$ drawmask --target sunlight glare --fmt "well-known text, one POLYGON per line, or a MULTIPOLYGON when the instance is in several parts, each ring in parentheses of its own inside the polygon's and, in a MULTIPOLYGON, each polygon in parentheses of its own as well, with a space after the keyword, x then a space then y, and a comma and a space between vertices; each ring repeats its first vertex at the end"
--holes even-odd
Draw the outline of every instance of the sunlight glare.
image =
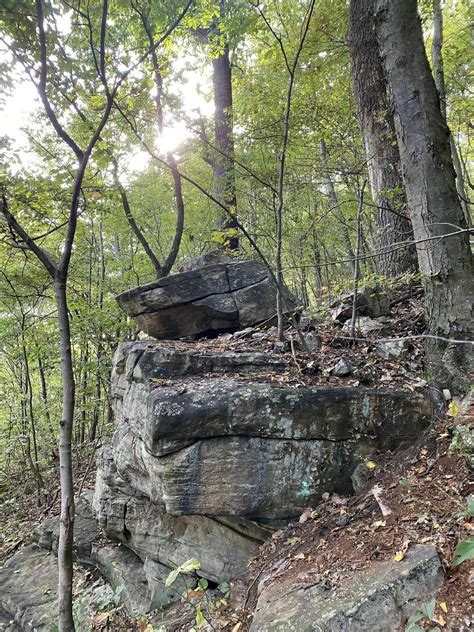
POLYGON ((157 145, 160 153, 165 155, 176 150, 189 136, 189 130, 184 122, 177 122, 171 126, 165 127, 162 133, 157 135, 157 145))

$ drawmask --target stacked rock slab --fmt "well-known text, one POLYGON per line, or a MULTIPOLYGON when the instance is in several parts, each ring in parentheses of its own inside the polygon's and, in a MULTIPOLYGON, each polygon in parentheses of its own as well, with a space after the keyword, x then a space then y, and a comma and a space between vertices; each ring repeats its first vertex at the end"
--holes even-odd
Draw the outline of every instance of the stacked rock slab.
POLYGON ((204 353, 175 343, 133 342, 120 345, 114 361, 111 394, 117 428, 111 446, 101 451, 93 506, 105 533, 126 545, 147 564, 154 562, 173 567, 192 557, 200 559, 202 576, 215 581, 245 576, 248 560, 275 528, 297 516, 308 506, 315 506, 324 492, 351 492, 351 474, 359 462, 377 450, 390 450, 417 437, 432 413, 429 396, 423 392, 408 393, 393 389, 298 387, 281 379, 285 367, 278 357, 257 353, 204 353))
MULTIPOLYGON (((243 328, 273 319, 276 314, 276 289, 275 284, 267 268, 261 262, 250 261, 224 262, 208 265, 195 269, 172 275, 149 284, 141 286, 121 294, 117 298, 119 305, 130 317, 134 318, 139 328, 144 332, 158 339, 173 339, 194 335, 211 334, 215 332, 234 330, 243 328)), ((287 311, 295 308, 294 299, 286 294, 285 304, 287 311)))

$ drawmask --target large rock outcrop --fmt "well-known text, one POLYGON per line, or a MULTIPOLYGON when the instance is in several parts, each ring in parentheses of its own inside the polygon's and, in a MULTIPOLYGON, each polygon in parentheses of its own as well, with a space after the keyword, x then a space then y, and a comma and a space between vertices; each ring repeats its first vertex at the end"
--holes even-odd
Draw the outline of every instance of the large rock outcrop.
POLYGON ((257 353, 209 353, 194 351, 169 343, 136 342, 120 344, 114 363, 111 394, 117 427, 111 446, 101 450, 93 507, 105 532, 134 551, 146 565, 152 561, 172 567, 191 557, 200 559, 202 575, 217 582, 246 574, 247 562, 274 528, 302 513, 305 507, 315 505, 324 492, 350 492, 352 473, 359 462, 377 450, 390 450, 417 437, 432 413, 430 397, 424 392, 407 392, 392 389, 296 387, 283 379, 284 364, 278 357, 257 353))
MULTIPOLYGON (((130 317, 135 319, 139 328, 146 333, 158 339, 173 339, 193 335, 210 334, 214 332, 234 330, 273 319, 276 314, 276 289, 275 284, 267 268, 262 263, 251 261, 224 262, 208 265, 195 269, 172 275, 149 284, 141 286, 121 294, 116 298, 120 306, 130 317)), ((289 310, 295 308, 294 299, 287 294, 285 307, 289 310)))

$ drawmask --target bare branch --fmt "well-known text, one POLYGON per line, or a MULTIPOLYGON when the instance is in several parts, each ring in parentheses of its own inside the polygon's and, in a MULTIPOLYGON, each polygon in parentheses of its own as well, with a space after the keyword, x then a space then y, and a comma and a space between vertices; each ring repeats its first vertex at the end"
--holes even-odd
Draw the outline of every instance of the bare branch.
POLYGON ((9 211, 7 199, 5 195, 2 195, 2 205, 1 210, 10 228, 17 235, 36 256, 44 266, 49 274, 54 279, 58 271, 58 266, 50 255, 34 241, 28 233, 18 222, 13 214, 9 211))
POLYGON ((40 46, 40 76, 37 88, 40 97, 48 117, 59 137, 69 146, 76 156, 79 161, 83 161, 84 152, 74 140, 66 131, 60 123, 50 103, 47 93, 47 49, 46 36, 44 28, 44 18, 42 0, 36 0, 36 7, 38 31, 40 46))

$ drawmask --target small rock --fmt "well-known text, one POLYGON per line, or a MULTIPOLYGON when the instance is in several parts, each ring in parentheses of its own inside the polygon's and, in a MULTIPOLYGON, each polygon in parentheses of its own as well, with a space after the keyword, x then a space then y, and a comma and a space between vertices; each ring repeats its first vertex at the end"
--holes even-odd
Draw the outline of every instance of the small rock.
POLYGON ((407 355, 409 344, 407 340, 394 340, 390 341, 383 341, 378 343, 375 350, 378 355, 383 358, 387 360, 398 360, 403 359, 407 355))
POLYGON ((273 346, 273 351, 274 351, 278 353, 285 353, 287 347, 286 343, 281 341, 277 341, 273 346))
POLYGON ((266 338, 266 334, 262 332, 257 332, 252 334, 252 339, 257 340, 261 340, 265 338, 266 338))
MULTIPOLYGON (((356 300, 357 316, 367 316, 372 318, 376 318, 390 314, 390 300, 387 294, 379 287, 365 288, 358 288, 356 300)), ((350 292, 342 295, 330 305, 330 312, 333 319, 342 322, 351 319, 354 299, 354 293, 350 292)))
MULTIPOLYGON (((320 349, 322 345, 321 337, 314 333, 310 332, 308 333, 304 333, 303 336, 307 347, 310 352, 320 349)), ((302 346, 300 341, 298 339, 298 346, 302 346)))
POLYGON ((347 376, 351 374, 353 370, 353 366, 351 362, 346 358, 340 358, 335 365, 331 370, 331 374, 337 377, 342 377, 347 376))
POLYGON ((224 341, 228 341, 232 339, 233 338, 233 334, 231 333, 225 333, 220 335, 219 336, 219 340, 224 341))
POLYGON ((306 365, 305 370, 311 373, 315 373, 319 370, 319 366, 317 362, 314 360, 310 360, 306 365))
POLYGON ((446 401, 450 401, 452 398, 452 397, 451 393, 449 389, 443 389, 443 396, 446 401))
MULTIPOLYGON (((363 335, 367 335, 374 332, 378 332, 383 330, 387 325, 387 319, 384 317, 374 319, 368 316, 364 316, 357 319, 356 324, 356 331, 362 333, 363 335)), ((348 332, 351 328, 351 322, 350 320, 345 323, 343 327, 343 331, 348 332)))
POLYGON ((358 494, 368 487, 368 482, 371 476, 370 471, 367 467, 365 463, 359 463, 355 468, 351 476, 351 480, 354 492, 358 494))

